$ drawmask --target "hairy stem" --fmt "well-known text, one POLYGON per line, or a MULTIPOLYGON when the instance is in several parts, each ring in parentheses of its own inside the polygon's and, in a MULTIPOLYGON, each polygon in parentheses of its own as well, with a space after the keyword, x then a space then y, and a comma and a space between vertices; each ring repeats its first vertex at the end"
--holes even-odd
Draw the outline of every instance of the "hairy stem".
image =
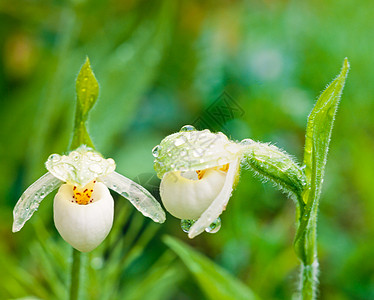
POLYGON ((311 265, 306 265, 302 261, 301 268, 300 280, 301 288, 300 286, 301 299, 306 300, 311 300, 315 299, 316 295, 318 281, 317 276, 318 278, 318 261, 316 257, 315 260, 311 265))
MULTIPOLYGON (((300 280, 299 287, 300 299, 307 300, 311 300, 315 299, 316 295, 318 280, 318 262, 316 241, 317 237, 317 214, 318 200, 310 208, 304 205, 298 208, 299 214, 299 224, 295 240, 295 249, 301 261, 300 280)), ((307 192, 303 194, 305 200, 309 193, 307 192)))

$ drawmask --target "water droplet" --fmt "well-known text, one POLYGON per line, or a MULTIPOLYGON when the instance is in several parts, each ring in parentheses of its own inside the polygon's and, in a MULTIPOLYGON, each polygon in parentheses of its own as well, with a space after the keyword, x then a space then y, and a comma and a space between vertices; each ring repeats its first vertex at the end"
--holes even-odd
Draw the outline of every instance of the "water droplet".
POLYGON ((99 154, 92 152, 87 152, 86 155, 89 160, 97 162, 101 162, 103 160, 101 156, 99 154))
POLYGON ((152 150, 152 155, 157 158, 159 155, 160 149, 161 151, 161 147, 162 146, 159 145, 155 146, 152 150))
POLYGON ((89 170, 94 173, 99 174, 101 174, 103 171, 100 165, 96 164, 92 164, 89 166, 89 170))
POLYGON ((180 130, 180 132, 187 132, 194 131, 196 130, 194 126, 190 125, 187 125, 183 126, 180 130))
POLYGON ((77 161, 79 160, 80 156, 76 151, 72 151, 69 156, 70 156, 70 157, 72 160, 77 161))
POLYGON ((85 78, 84 76, 84 81, 87 81, 88 79, 87 75, 85 78))
POLYGON ((56 154, 53 154, 49 156, 48 160, 54 162, 58 162, 60 159, 61 158, 60 155, 56 154))
POLYGON ((182 230, 186 233, 188 233, 193 224, 197 221, 193 220, 182 219, 181 222, 181 226, 182 230))
POLYGON ((218 218, 212 223, 211 223, 209 227, 205 229, 206 232, 211 233, 215 233, 219 231, 221 227, 221 220, 222 219, 218 218))
POLYGON ((251 139, 245 139, 241 141, 240 144, 245 145, 249 145, 254 143, 255 142, 251 139))
POLYGON ((183 138, 179 138, 175 140, 174 145, 177 147, 185 143, 185 140, 183 138))

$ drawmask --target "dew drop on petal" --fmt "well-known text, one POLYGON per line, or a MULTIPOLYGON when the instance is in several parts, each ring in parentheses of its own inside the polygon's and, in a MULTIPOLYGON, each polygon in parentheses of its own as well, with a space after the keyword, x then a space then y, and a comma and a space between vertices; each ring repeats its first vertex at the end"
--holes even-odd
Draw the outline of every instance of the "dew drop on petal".
POLYGON ((77 161, 79 160, 81 156, 80 155, 77 151, 72 151, 69 155, 69 156, 73 161, 77 161))
POLYGON ((92 152, 88 152, 86 155, 87 157, 90 161, 99 162, 103 159, 102 158, 99 154, 92 152))
POLYGON ((100 165, 96 164, 93 164, 89 165, 88 169, 92 172, 98 174, 104 173, 103 172, 103 171, 100 165))
POLYGON ((185 132, 194 131, 196 130, 194 126, 190 125, 187 125, 183 126, 180 130, 180 132, 185 132))
POLYGON ((174 145, 177 147, 183 145, 185 143, 185 139, 181 138, 179 138, 175 140, 174 145))
POLYGON ((159 145, 155 146, 152 150, 152 155, 157 158, 159 155, 160 149, 161 151, 161 147, 162 146, 159 145))
POLYGON ((186 233, 188 233, 193 224, 197 221, 194 220, 182 219, 181 222, 181 226, 182 230, 186 233))
POLYGON ((205 229, 206 232, 211 233, 215 233, 219 231, 221 227, 221 219, 219 218, 217 218, 214 222, 210 224, 210 226, 205 229))
POLYGON ((50 161, 54 163, 59 161, 61 158, 61 156, 57 154, 53 154, 49 156, 48 161, 50 161))

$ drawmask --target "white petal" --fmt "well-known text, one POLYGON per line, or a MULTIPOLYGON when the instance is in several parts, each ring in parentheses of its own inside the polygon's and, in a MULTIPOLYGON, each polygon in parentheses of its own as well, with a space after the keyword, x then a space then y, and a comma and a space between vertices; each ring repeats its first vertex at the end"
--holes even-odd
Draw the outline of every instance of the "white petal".
POLYGON ((235 181, 240 163, 240 159, 238 159, 231 164, 230 163, 225 182, 222 189, 219 194, 197 221, 192 226, 189 231, 188 237, 193 238, 201 233, 214 221, 220 216, 222 212, 225 208, 230 198, 231 194, 233 190, 233 186, 235 181))
POLYGON ((57 229, 63 239, 79 251, 86 252, 93 250, 103 241, 110 231, 113 223, 114 205, 113 199, 108 189, 104 184, 97 182, 94 187, 92 195, 93 202, 86 205, 80 205, 72 201, 73 199, 73 186, 69 184, 62 185, 55 197, 54 202, 54 222, 57 229))
POLYGON ((61 180, 75 185, 84 186, 98 177, 107 175, 115 170, 115 163, 113 159, 105 159, 98 153, 92 149, 85 146, 82 146, 66 155, 51 154, 50 156, 45 164, 48 171, 61 180))
POLYGON ((26 190, 22 195, 18 201, 13 211, 13 215, 14 219, 12 230, 14 232, 21 230, 25 223, 25 222, 29 220, 33 214, 38 208, 41 201, 50 193, 61 185, 62 181, 58 179, 49 172, 48 172, 40 178, 30 186, 26 190))
MULTIPOLYGON (((206 170, 203 178, 199 180, 189 179, 181 175, 181 172, 169 172, 164 175, 160 185, 160 193, 163 204, 167 211, 174 216, 181 219, 197 220, 217 196, 223 187, 227 173, 212 168, 206 170)), ((192 172, 197 176, 196 172, 192 172)))
POLYGON ((97 179, 102 182, 109 188, 118 193, 130 201, 134 205, 136 209, 140 211, 144 216, 149 217, 156 222, 163 223, 165 220, 165 213, 156 199, 144 188, 140 185, 125 177, 115 172, 111 173, 106 176, 97 179))

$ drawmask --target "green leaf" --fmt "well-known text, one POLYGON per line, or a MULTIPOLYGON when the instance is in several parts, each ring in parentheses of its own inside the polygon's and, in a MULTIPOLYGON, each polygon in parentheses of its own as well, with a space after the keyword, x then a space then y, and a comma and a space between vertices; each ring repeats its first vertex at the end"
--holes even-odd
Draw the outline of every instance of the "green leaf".
POLYGON ((99 92, 99 86, 91 67, 90 62, 88 57, 86 57, 86 60, 79 73, 76 82, 77 103, 80 109, 79 114, 86 117, 90 109, 91 110, 97 99, 99 92))
POLYGON ((329 145, 334 121, 338 106, 342 93, 349 68, 349 63, 346 57, 344 61, 343 67, 339 75, 325 90, 321 95, 309 116, 307 125, 305 147, 304 158, 305 170, 307 181, 311 188, 312 192, 307 200, 312 202, 319 198, 321 190, 329 145))
POLYGON ((316 257, 316 223, 318 206, 323 180, 327 156, 333 125, 339 102, 348 72, 349 68, 349 64, 347 59, 345 59, 341 72, 338 76, 325 90, 319 98, 308 119, 306 134, 304 161, 307 186, 303 194, 303 201, 306 205, 301 209, 299 224, 294 244, 296 252, 305 265, 312 265, 316 257))
POLYGON ((87 57, 85 62, 80 71, 77 78, 76 83, 77 102, 76 109, 75 121, 73 133, 73 137, 70 148, 71 150, 75 149, 84 144, 92 148, 94 148, 93 144, 87 130, 87 121, 89 112, 92 108, 96 102, 99 92, 99 86, 97 81, 92 70, 88 57, 87 57))
POLYGON ((226 271, 202 255, 180 241, 169 236, 165 236, 163 239, 166 244, 179 256, 192 274, 193 274, 199 285, 206 295, 208 299, 217 300, 215 299, 228 300, 238 300, 242 299, 244 300, 259 299, 250 289, 237 279, 226 271))

